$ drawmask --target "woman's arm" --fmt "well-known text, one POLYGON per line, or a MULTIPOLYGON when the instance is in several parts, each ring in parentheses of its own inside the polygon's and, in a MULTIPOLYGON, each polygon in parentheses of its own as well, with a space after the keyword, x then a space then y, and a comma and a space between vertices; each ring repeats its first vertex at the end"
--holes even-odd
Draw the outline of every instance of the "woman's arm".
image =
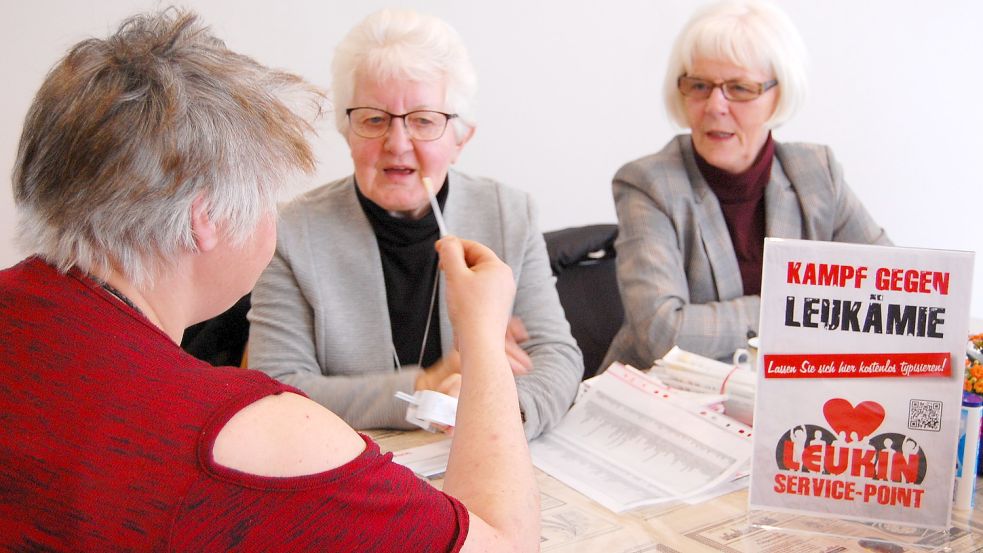
POLYGON ((636 359, 621 359, 647 367, 675 346, 709 357, 720 358, 729 356, 746 341, 748 330, 757 328, 760 303, 759 296, 744 296, 728 300, 694 303, 690 287, 691 278, 707 291, 715 290, 714 275, 709 270, 694 209, 681 208, 679 213, 673 211, 671 194, 657 179, 653 181, 652 172, 625 168, 614 178, 613 191, 619 224, 619 236, 616 244, 618 282, 636 359), (702 260, 699 270, 687 266, 688 255, 702 260), (699 274, 688 275, 690 269, 699 274))
POLYGON ((500 550, 535 551, 539 542, 539 495, 526 441, 518 414, 519 408, 515 382, 504 350, 504 339, 515 290, 510 269, 487 248, 477 243, 449 237, 438 242, 442 268, 446 275, 448 308, 461 354, 461 386, 455 431, 443 489, 463 502, 473 514, 465 551, 500 550))
MULTIPOLYGON (((485 246, 451 237, 438 242, 442 269, 446 274, 448 308, 461 354, 461 392, 457 414, 457 422, 443 488, 444 492, 457 498, 470 511, 463 551, 537 551, 540 527, 539 494, 523 430, 519 420, 515 382, 504 351, 505 330, 516 289, 510 269, 485 246)), ((284 477, 316 474, 342 466, 360 455, 366 443, 336 416, 310 400, 291 393, 264 397, 236 413, 217 435, 212 452, 215 463, 253 475, 284 477)), ((388 460, 349 480, 354 487, 381 476, 401 479, 390 483, 403 494, 414 488, 405 482, 416 482, 424 488, 398 497, 367 497, 350 505, 352 510, 340 511, 316 489, 306 492, 311 498, 310 511, 336 524, 322 526, 327 534, 337 535, 337 524, 355 524, 353 530, 372 535, 383 529, 357 527, 361 508, 379 508, 380 503, 393 508, 404 506, 411 515, 425 508, 419 520, 429 524, 463 526, 460 520, 446 517, 449 506, 435 495, 440 494, 404 469, 393 471, 388 460), (423 515, 437 516, 437 512, 445 515, 428 521, 423 515)), ((426 531, 405 539, 429 536, 426 531)), ((440 527, 439 535, 454 535, 440 527)))
POLYGON ((517 288, 513 314, 521 320, 529 337, 520 344, 532 360, 533 370, 516 378, 520 406, 525 419, 525 432, 527 439, 533 439, 559 422, 572 403, 584 372, 583 357, 572 335, 557 293, 544 240, 537 224, 535 208, 530 201, 526 203, 525 217, 528 225, 524 243, 521 261, 516 268, 517 288))

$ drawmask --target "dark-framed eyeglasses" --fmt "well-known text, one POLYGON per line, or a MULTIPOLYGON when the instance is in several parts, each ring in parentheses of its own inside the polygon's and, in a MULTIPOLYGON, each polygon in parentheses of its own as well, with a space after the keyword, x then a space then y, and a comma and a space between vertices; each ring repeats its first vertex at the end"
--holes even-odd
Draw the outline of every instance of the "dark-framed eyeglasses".
POLYGON ((371 139, 382 137, 388 132, 393 119, 402 119, 405 130, 411 139, 421 141, 432 141, 441 138, 445 131, 449 120, 459 115, 430 110, 416 110, 397 115, 377 108, 365 107, 346 108, 346 112, 351 130, 360 137, 371 139))
POLYGON ((706 99, 710 97, 714 88, 720 87, 724 96, 728 100, 738 102, 746 102, 756 99, 765 92, 778 84, 777 80, 773 79, 762 83, 756 82, 733 80, 718 83, 703 79, 683 75, 678 78, 677 87, 681 94, 687 97, 699 99, 706 99))

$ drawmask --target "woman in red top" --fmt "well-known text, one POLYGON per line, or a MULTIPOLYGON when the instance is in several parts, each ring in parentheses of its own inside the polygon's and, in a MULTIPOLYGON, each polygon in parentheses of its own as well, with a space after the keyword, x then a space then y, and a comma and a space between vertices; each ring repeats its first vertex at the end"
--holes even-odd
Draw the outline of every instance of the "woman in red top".
POLYGON ((20 242, 35 255, 0 274, 0 548, 16 550, 404 550, 534 549, 538 541, 538 496, 519 418, 515 387, 504 351, 504 336, 514 289, 509 269, 483 246, 451 237, 437 244, 462 361, 462 383, 455 435, 443 493, 416 478, 335 416, 295 390, 254 371, 208 366, 183 353, 177 345, 186 327, 223 311, 251 288, 274 251, 276 194, 287 173, 314 167, 304 107, 319 107, 321 95, 293 75, 271 70, 226 48, 189 14, 172 10, 130 19, 110 39, 79 42, 46 78, 26 118, 14 176, 20 242))

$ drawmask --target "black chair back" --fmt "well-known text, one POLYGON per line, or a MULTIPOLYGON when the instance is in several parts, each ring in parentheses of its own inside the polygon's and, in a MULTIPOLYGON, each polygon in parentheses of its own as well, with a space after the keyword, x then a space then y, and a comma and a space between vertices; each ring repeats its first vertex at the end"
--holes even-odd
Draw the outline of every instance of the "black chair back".
POLYGON ((583 353, 585 368, 584 379, 596 374, 615 335, 620 328, 624 319, 624 313, 617 284, 614 243, 618 233, 617 224, 599 224, 565 229, 544 233, 552 270, 557 279, 556 287, 573 335, 583 353))
POLYGON ((183 349, 192 355, 215 366, 240 366, 249 331, 249 323, 246 316, 250 308, 250 294, 247 294, 228 310, 217 316, 192 326, 185 330, 181 345, 183 349))

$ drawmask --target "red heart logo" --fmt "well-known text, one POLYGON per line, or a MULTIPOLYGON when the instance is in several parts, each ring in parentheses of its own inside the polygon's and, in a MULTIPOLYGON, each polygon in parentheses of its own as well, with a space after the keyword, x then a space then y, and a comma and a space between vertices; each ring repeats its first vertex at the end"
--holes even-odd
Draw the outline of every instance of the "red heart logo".
POLYGON ((824 403, 823 412, 834 433, 839 437, 843 431, 847 442, 858 441, 862 440, 873 433, 881 424, 885 417, 884 408, 878 403, 871 401, 863 401, 855 407, 847 400, 840 398, 834 398, 824 403))

